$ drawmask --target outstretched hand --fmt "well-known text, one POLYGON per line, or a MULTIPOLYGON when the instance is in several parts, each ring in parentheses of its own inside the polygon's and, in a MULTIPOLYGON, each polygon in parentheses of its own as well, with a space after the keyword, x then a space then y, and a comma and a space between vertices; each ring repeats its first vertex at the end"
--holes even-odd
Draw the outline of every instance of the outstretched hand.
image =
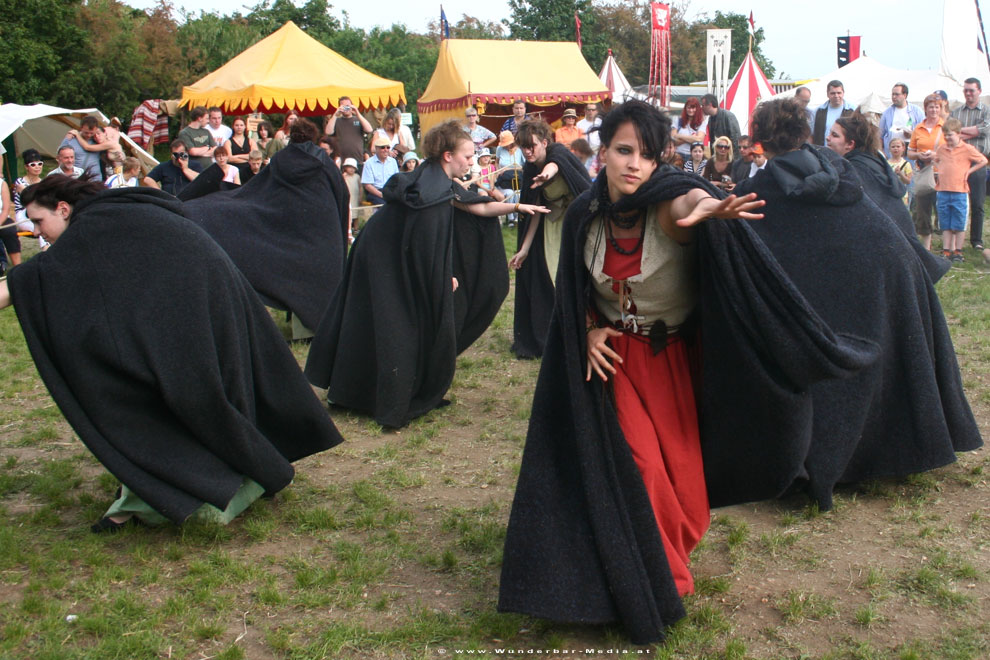
POLYGON ((558 173, 559 169, 557 165, 552 162, 548 162, 540 173, 533 178, 533 182, 531 188, 539 187, 554 177, 558 173))
POLYGON ((751 220, 764 218, 763 214, 750 212, 765 205, 766 201, 758 199, 756 193, 750 193, 741 197, 731 195, 723 200, 719 200, 712 197, 708 197, 700 199, 690 214, 676 221, 677 226, 689 227, 699 223, 709 218, 718 218, 723 219, 738 218, 751 220))
POLYGON ((529 204, 519 204, 518 208, 518 212, 530 215, 534 215, 538 213, 545 214, 550 214, 550 209, 544 206, 529 204))

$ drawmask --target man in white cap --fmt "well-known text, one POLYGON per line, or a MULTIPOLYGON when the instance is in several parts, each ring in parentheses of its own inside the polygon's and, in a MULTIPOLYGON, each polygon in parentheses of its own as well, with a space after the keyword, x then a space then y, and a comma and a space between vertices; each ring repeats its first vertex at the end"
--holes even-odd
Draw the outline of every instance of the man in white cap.
POLYGON ((383 204, 382 189, 390 177, 400 170, 395 159, 389 156, 390 142, 386 137, 379 135, 374 138, 372 146, 375 154, 365 162, 361 177, 361 182, 366 194, 366 199, 375 205, 383 204))

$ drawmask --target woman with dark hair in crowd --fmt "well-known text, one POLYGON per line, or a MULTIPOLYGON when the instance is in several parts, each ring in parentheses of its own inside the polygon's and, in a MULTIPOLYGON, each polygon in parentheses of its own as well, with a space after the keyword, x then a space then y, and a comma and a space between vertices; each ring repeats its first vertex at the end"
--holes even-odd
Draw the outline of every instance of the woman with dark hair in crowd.
POLYGON ((263 152, 266 165, 277 149, 277 143, 274 139, 275 129, 269 121, 265 120, 258 123, 256 144, 257 148, 263 152))
POLYGON ((515 294, 513 352, 519 358, 534 358, 542 355, 554 299, 554 281, 557 271, 563 217, 572 200, 590 186, 590 177, 583 163, 563 145, 554 143, 552 129, 544 120, 526 120, 520 123, 515 139, 526 161, 520 190, 523 202, 543 204, 550 209, 548 214, 519 219, 516 254, 510 259, 509 266, 517 271, 515 294))
MULTIPOLYGON (((21 154, 25 167, 25 174, 14 181, 12 190, 15 218, 19 230, 32 231, 33 227, 24 210, 20 195, 26 187, 40 182, 44 163, 41 155, 36 149, 27 149, 21 154)), ((20 263, 20 255, 18 250, 17 258, 11 257, 13 266, 20 263)), ((39 247, 45 250, 47 243, 39 237, 39 247)))
POLYGON ((939 259, 923 248, 917 238, 910 213, 902 201, 907 191, 904 185, 883 157, 880 147, 879 131, 867 118, 857 111, 851 115, 837 119, 826 137, 826 146, 849 161, 860 178, 865 193, 904 234, 912 244, 933 281, 937 281, 950 267, 950 263, 939 259))
POLYGON ((717 200, 718 191, 698 177, 659 164, 672 133, 667 117, 645 102, 629 101, 613 107, 600 126, 602 169, 592 188, 573 202, 565 220, 554 311, 534 399, 528 436, 505 545, 499 608, 563 621, 593 623, 622 620, 636 644, 662 640, 664 627, 684 615, 679 596, 694 592, 687 558, 710 524, 701 455, 695 399, 698 382, 696 239, 694 225, 709 217, 760 217, 749 212, 762 204, 752 198, 717 200))
POLYGON ((172 196, 149 188, 104 189, 102 183, 51 175, 20 193, 28 216, 52 247, 12 271, 7 281, 0 284, 0 308, 13 304, 38 371, 72 429, 102 464, 123 483, 117 499, 92 531, 113 532, 136 522, 155 524, 170 520, 178 524, 193 516, 226 523, 264 493, 273 494, 292 482, 292 462, 343 441, 305 379, 269 313, 225 252, 179 213, 182 205, 172 196))
POLYGON ((249 178, 250 168, 248 163, 250 154, 256 147, 256 143, 246 134, 246 124, 243 118, 235 117, 232 123, 232 134, 226 145, 230 151, 228 162, 237 168, 240 180, 244 181, 249 178))
POLYGON ((685 164, 691 159, 691 145, 700 141, 703 145, 706 138, 708 117, 702 111, 697 97, 689 97, 685 102, 681 115, 674 120, 671 135, 673 144, 678 154, 685 164))
POLYGON ((370 414, 383 426, 397 428, 441 405, 453 378, 456 356, 475 340, 491 322, 508 290, 508 278, 498 221, 489 219, 512 211, 527 214, 548 212, 544 206, 499 203, 474 195, 452 180, 469 172, 475 144, 456 120, 435 126, 421 141, 426 158, 413 172, 399 172, 388 181, 384 189, 386 204, 366 223, 349 252, 345 275, 313 340, 305 371, 312 384, 328 389, 327 398, 331 403, 370 414), (487 228, 461 238, 472 216, 481 216, 487 228), (490 234, 494 237, 481 248, 478 243, 490 234))
POLYGON ((235 185, 240 185, 240 178, 238 168, 232 164, 228 163, 229 153, 228 148, 224 145, 220 145, 215 148, 213 155, 216 161, 215 165, 219 168, 222 173, 222 181, 235 185))

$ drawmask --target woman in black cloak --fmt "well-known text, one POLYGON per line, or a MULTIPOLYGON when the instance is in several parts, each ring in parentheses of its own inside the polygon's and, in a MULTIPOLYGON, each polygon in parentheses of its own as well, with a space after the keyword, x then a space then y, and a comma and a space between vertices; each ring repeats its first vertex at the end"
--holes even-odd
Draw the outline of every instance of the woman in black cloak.
MULTIPOLYGON (((491 320, 503 296, 487 296, 495 304, 478 310, 471 301, 460 307, 454 301, 460 292, 455 273, 468 273, 468 269, 456 269, 453 243, 458 212, 490 218, 512 212, 530 214, 549 210, 532 204, 506 204, 473 195, 452 180, 468 172, 474 144, 457 121, 450 121, 431 129, 421 142, 427 159, 412 172, 400 172, 389 179, 384 190, 386 204, 368 221, 350 250, 344 277, 313 339, 305 370, 312 384, 328 389, 327 399, 334 404, 371 414, 380 425, 397 429, 443 403, 443 397, 452 382, 457 353, 467 347, 464 336, 477 337, 488 323, 477 320, 484 316, 491 320)), ((494 264, 492 273, 472 273, 474 280, 464 288, 476 296, 486 278, 499 279, 499 271, 505 272, 504 257, 494 264)))
POLYGON ((879 151, 880 142, 878 130, 866 117, 857 112, 835 121, 826 138, 828 148, 847 159, 859 177, 866 197, 877 206, 902 232, 908 239, 933 282, 937 282, 952 266, 948 260, 934 255, 922 246, 917 237, 909 210, 903 202, 906 188, 879 151))
POLYGON ((526 120, 520 124, 516 139, 525 159, 521 189, 522 202, 541 203, 550 209, 548 213, 519 219, 517 242, 518 251, 510 260, 510 267, 516 270, 513 352, 518 358, 537 358, 542 355, 554 301, 554 282, 557 273, 563 218, 572 201, 591 186, 590 177, 582 162, 564 145, 552 142, 553 134, 549 125, 541 120, 526 120))
POLYGON ((671 132, 669 119, 647 103, 627 102, 613 109, 600 125, 602 169, 593 187, 574 202, 564 221, 556 297, 505 546, 499 608, 567 622, 601 623, 621 620, 638 644, 661 639, 663 628, 684 615, 679 596, 694 591, 687 558, 709 525, 695 402, 698 363, 697 324, 693 322, 697 298, 695 225, 708 217, 760 217, 749 212, 763 204, 754 197, 718 199, 719 191, 698 177, 658 165, 671 132))
POLYGON ((23 190, 22 201, 39 234, 54 245, 14 270, 0 288, 0 307, 13 304, 38 371, 68 422, 97 459, 122 482, 121 496, 92 531, 114 531, 135 520, 153 524, 169 520, 179 524, 194 514, 226 523, 263 493, 274 494, 290 483, 294 474, 291 462, 339 444, 343 439, 299 370, 295 360, 252 287, 219 246, 191 222, 180 216, 181 204, 172 196, 157 190, 126 188, 106 191, 101 184, 55 176, 23 190))
POLYGON ((791 100, 763 104, 754 117, 754 136, 773 157, 764 170, 734 189, 745 196, 716 203, 717 190, 695 176, 655 164, 670 131, 668 120, 646 104, 626 102, 605 119, 601 128, 605 168, 590 191, 575 200, 565 220, 556 299, 505 544, 498 608, 565 622, 596 623, 621 622, 635 644, 662 640, 665 627, 685 614, 679 597, 691 589, 686 557, 707 526, 707 508, 779 496, 801 486, 825 510, 837 483, 930 469, 954 460, 954 452, 983 444, 963 393, 951 343, 929 278, 908 239, 873 205, 866 202, 850 166, 830 152, 803 145, 809 130, 801 107, 791 100), (710 215, 752 217, 754 191, 766 204, 766 217, 754 223, 711 219, 685 238, 685 225, 710 215), (697 308, 704 356, 698 381, 691 318, 697 308), (648 282, 655 271, 670 288, 653 294, 648 282), (692 271, 690 251, 697 241, 697 272, 692 271), (863 259, 863 245, 871 246, 870 259, 863 259))

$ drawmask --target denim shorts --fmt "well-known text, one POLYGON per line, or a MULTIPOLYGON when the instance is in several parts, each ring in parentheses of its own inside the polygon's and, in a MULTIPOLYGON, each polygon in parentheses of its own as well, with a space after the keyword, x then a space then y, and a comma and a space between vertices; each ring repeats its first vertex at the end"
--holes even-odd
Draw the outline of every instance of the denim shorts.
POLYGON ((965 231, 968 218, 968 194, 963 192, 937 191, 936 206, 938 214, 940 229, 960 232, 965 231))

